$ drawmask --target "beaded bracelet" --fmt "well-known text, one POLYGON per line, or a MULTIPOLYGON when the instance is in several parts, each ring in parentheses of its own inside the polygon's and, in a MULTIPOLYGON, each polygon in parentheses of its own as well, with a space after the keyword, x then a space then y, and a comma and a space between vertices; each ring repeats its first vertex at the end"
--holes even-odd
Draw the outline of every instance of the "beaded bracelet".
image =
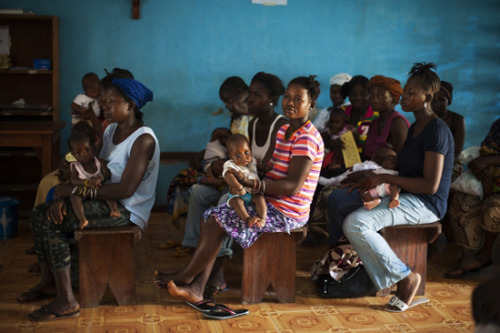
POLYGON ((266 185, 265 181, 262 181, 262 186, 263 190, 262 188, 262 193, 265 193, 266 189, 266 185))

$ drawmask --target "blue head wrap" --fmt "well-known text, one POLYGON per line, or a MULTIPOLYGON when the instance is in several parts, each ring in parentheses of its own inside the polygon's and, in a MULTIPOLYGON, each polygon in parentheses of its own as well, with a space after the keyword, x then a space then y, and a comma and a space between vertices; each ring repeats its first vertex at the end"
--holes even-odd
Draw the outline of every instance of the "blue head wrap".
POLYGON ((112 84, 116 85, 122 89, 129 97, 131 99, 135 102, 136 106, 140 109, 148 102, 153 100, 153 92, 145 86, 140 82, 134 79, 130 79, 126 78, 127 79, 113 79, 112 84))

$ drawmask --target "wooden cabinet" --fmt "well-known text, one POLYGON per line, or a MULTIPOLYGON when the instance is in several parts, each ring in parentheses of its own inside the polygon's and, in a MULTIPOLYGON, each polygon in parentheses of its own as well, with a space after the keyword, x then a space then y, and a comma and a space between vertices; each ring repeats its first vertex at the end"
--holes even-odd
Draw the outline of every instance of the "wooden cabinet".
POLYGON ((0 27, 8 27, 11 43, 10 47, 11 69, 0 69, 0 121, 59 121, 59 17, 23 14, 19 15, 0 15, 0 27), (34 62, 38 62, 50 60, 50 69, 34 69, 34 62), (21 99, 25 101, 24 105, 12 105, 12 103, 21 99))

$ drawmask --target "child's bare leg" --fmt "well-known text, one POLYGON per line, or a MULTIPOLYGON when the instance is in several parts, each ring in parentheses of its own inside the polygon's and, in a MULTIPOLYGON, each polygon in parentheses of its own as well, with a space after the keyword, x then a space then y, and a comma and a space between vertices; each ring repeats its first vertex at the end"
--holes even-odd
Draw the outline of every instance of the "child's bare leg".
POLYGON ((252 194, 252 201, 255 205, 258 216, 260 218, 260 222, 258 225, 259 229, 260 228, 264 227, 267 217, 267 207, 264 195, 260 193, 256 194, 252 194))
POLYGON ((381 200, 380 198, 376 197, 374 198, 371 193, 370 191, 366 191, 361 194, 361 195, 363 202, 364 207, 369 210, 374 208, 380 204, 381 200))
POLYGON ((248 213, 245 207, 243 199, 242 199, 238 197, 234 197, 229 201, 229 205, 234 209, 237 214, 242 220, 246 222, 249 227, 250 227, 258 223, 259 218, 257 216, 251 217, 248 213))
POLYGON ((391 200, 389 204, 389 208, 394 208, 398 207, 400 203, 399 200, 399 187, 395 185, 391 184, 389 187, 390 192, 391 200))
POLYGON ((116 200, 106 200, 106 202, 110 210, 110 217, 121 217, 121 213, 119 212, 117 202, 116 200))
POLYGON ((80 222, 80 226, 79 224, 80 229, 82 229, 86 226, 88 225, 88 221, 85 216, 84 213, 84 208, 82 202, 82 198, 76 195, 71 195, 70 197, 70 201, 72 205, 73 211, 74 209, 75 214, 80 222))

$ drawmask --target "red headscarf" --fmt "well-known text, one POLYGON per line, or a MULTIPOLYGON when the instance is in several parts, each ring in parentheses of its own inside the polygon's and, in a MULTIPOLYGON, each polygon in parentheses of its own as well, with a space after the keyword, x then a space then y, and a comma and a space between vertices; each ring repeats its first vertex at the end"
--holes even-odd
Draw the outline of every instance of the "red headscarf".
POLYGON ((368 84, 368 88, 378 85, 383 87, 387 89, 391 95, 393 99, 397 102, 399 102, 401 94, 403 93, 403 89, 399 81, 395 79, 387 77, 380 75, 376 75, 371 78, 368 84))

